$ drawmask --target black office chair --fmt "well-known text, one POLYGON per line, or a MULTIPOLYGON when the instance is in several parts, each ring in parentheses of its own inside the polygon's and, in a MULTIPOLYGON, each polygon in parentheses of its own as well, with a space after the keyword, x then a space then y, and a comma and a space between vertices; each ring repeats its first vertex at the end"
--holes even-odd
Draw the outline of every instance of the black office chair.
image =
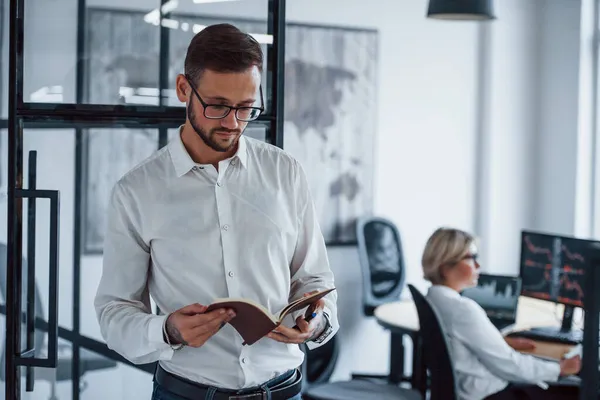
MULTIPOLYGON (((395 224, 389 220, 383 218, 369 216, 359 218, 356 225, 356 230, 362 278, 363 313, 368 317, 373 316, 375 310, 379 305, 398 300, 404 287, 405 279, 405 267, 400 234, 395 224)), ((388 380, 388 375, 375 374, 353 373, 352 379, 365 379, 388 380)))
POLYGON ((377 217, 362 217, 357 222, 357 236, 363 287, 363 310, 365 315, 372 316, 376 307, 386 303, 398 300, 404 287, 405 279, 405 267, 400 233, 394 223, 386 219, 377 217))
POLYGON ((333 374, 339 355, 339 341, 338 336, 335 336, 323 345, 310 351, 305 345, 302 345, 302 349, 305 354, 305 360, 302 368, 302 372, 304 379, 306 385, 310 385, 328 382, 333 374))
POLYGON ((418 313, 424 358, 425 365, 429 373, 430 383, 430 400, 456 400, 458 391, 456 385, 455 372, 450 354, 445 332, 436 310, 426 298, 412 285, 408 283, 408 287, 412 295, 418 313))
MULTIPOLYGON (((50 382, 51 388, 49 400, 58 400, 56 393, 56 382, 67 381, 71 381, 73 376, 72 369, 72 358, 71 345, 67 342, 58 342, 58 357, 56 369, 48 368, 36 368, 34 374, 34 379, 50 382)), ((116 361, 109 359, 98 354, 84 349, 80 349, 80 361, 79 376, 82 377, 86 372, 111 368, 117 367, 116 361)), ((7 248, 6 244, 0 243, 0 293, 5 300, 6 298, 7 248)), ((36 329, 35 333, 34 342, 36 353, 36 357, 45 357, 45 340, 46 332, 36 329)), ((34 305, 36 318, 44 319, 43 307, 41 301, 39 290, 37 284, 35 286, 35 301, 34 305)), ((23 295, 22 304, 26 304, 26 290, 27 262, 23 258, 22 263, 23 286, 22 291, 23 295)), ((4 345, 0 358, 0 380, 4 382, 6 377, 5 365, 6 349, 4 345)), ((24 325, 21 330, 22 334, 21 341, 25 344, 26 336, 24 325)), ((84 383, 82 390, 86 387, 84 383)))
MULTIPOLYGON (((307 357, 302 369, 305 377, 303 385, 303 400, 362 400, 370 398, 381 400, 422 400, 422 397, 418 391, 399 387, 395 385, 384 383, 377 383, 372 381, 359 379, 349 381, 327 382, 333 370, 331 363, 324 362, 328 365, 324 368, 320 367, 321 362, 314 363, 314 356, 312 361, 310 353, 318 349, 308 351, 304 348, 307 357), (315 364, 311 366, 311 362, 315 364)), ((337 354, 338 342, 337 336, 334 336, 324 347, 333 342, 331 345, 333 353, 337 354)))

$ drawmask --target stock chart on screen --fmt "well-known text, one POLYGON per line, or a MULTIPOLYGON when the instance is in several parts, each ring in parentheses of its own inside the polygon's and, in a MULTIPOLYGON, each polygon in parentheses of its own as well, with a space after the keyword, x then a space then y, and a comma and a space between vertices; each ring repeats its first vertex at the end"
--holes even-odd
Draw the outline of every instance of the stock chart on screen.
POLYGON ((516 277, 498 276, 484 274, 480 274, 477 287, 468 288, 462 292, 463 296, 470 298, 479 304, 485 310, 489 317, 498 318, 512 318, 516 317, 516 310, 520 293, 520 279, 516 277))
POLYGON ((583 308, 583 288, 589 241, 571 238, 535 233, 524 232, 522 238, 521 268, 522 288, 522 294, 528 296, 583 308))

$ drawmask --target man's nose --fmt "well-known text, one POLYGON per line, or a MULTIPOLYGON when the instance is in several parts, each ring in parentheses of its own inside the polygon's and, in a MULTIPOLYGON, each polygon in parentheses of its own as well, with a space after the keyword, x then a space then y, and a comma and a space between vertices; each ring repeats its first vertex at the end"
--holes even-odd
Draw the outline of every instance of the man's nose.
POLYGON ((236 111, 235 110, 231 110, 231 112, 225 117, 221 120, 221 125, 226 128, 231 129, 237 129, 238 127, 238 121, 235 115, 236 111))

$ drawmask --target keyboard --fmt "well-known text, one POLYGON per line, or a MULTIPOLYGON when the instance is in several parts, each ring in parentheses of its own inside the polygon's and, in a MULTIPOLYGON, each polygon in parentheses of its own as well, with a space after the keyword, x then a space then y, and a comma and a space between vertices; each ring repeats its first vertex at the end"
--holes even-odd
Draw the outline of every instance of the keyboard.
POLYGON ((549 331, 538 328, 534 328, 530 330, 512 332, 508 336, 520 337, 538 341, 542 341, 554 343, 567 344, 580 344, 583 340, 583 332, 576 330, 566 332, 556 331, 557 330, 549 331))

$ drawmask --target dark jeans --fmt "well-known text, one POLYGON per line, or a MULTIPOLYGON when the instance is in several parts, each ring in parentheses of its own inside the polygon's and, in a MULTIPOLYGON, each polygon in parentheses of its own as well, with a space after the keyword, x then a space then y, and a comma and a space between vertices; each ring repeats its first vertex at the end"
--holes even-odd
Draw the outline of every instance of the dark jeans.
POLYGON ((568 400, 579 400, 579 387, 575 386, 550 386, 547 390, 539 387, 540 386, 524 384, 510 384, 508 387, 501 391, 487 397, 485 400, 568 400))
MULTIPOLYGON (((154 383, 154 388, 152 398, 152 400, 189 400, 173 394, 167 391, 163 388, 154 383)), ((288 400, 302 400, 301 394, 298 395, 288 400)), ((211 397, 207 397, 210 395, 207 395, 206 400, 211 400, 211 397)))
MULTIPOLYGON (((156 382, 154 382, 154 387, 152 396, 152 400, 190 400, 179 396, 170 392, 165 388, 160 385, 156 382)), ((208 391, 204 400, 213 400, 213 395, 217 388, 211 387, 208 391)), ((283 380, 279 378, 275 378, 266 384, 270 386, 276 385, 278 382, 283 380)), ((287 400, 302 400, 301 393, 293 397, 287 400)), ((266 400, 271 400, 270 395, 266 400)))

